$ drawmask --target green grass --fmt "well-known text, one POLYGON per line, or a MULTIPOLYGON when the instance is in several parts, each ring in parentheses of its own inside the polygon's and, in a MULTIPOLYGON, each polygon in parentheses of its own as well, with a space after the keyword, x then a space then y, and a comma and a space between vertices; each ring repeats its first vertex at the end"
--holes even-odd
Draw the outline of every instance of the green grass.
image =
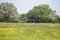
POLYGON ((55 24, 51 23, 0 23, 0 40, 60 40, 60 24, 54 23, 55 24))

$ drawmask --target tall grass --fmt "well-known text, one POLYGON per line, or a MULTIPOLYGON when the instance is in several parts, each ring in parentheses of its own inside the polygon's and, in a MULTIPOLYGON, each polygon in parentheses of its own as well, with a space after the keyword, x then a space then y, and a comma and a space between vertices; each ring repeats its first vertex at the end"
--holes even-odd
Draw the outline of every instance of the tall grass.
POLYGON ((0 23, 0 40, 60 40, 60 24, 59 24, 53 23, 55 24, 51 23, 0 23))

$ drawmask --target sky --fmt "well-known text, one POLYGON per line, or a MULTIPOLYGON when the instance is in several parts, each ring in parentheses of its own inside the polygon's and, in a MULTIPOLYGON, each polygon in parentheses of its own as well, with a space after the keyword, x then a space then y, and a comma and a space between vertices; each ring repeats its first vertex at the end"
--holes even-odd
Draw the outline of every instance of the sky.
POLYGON ((37 6, 41 4, 48 4, 50 7, 51 8, 54 10, 56 10, 57 14, 60 15, 60 0, 0 0, 0 3, 4 3, 8 2, 9 3, 13 3, 16 7, 18 11, 18 13, 22 14, 20 13, 26 13, 30 10, 35 6, 37 6))

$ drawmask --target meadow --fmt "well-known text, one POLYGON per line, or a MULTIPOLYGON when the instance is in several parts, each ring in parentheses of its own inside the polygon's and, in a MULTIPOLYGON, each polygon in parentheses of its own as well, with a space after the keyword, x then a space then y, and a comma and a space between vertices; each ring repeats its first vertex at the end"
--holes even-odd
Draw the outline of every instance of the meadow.
POLYGON ((0 40, 60 40, 60 24, 56 23, 0 23, 0 40))

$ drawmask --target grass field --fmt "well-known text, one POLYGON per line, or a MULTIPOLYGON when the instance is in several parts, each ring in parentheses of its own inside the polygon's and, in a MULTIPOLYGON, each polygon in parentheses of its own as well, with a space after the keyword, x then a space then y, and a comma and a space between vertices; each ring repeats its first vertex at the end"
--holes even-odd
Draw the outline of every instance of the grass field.
POLYGON ((60 40, 60 24, 54 23, 55 24, 51 23, 0 23, 0 40, 60 40))

